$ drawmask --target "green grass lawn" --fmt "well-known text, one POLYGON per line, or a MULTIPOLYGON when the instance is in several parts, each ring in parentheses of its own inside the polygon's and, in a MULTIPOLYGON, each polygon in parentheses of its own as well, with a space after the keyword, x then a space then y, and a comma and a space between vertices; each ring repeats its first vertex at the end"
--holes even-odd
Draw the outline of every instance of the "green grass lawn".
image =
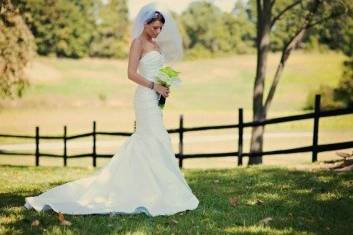
POLYGON ((59 225, 56 213, 50 212, 39 212, 24 209, 24 196, 36 195, 52 187, 90 174, 95 170, 82 168, 40 167, 0 166, 0 234, 150 234, 336 234, 352 234, 353 214, 353 173, 339 173, 324 171, 303 171, 261 166, 259 167, 212 170, 183 170, 187 181, 200 202, 199 206, 196 210, 184 212, 171 216, 148 217, 144 214, 132 215, 117 215, 65 216, 65 219, 71 222, 71 226, 59 225), (233 196, 239 201, 233 207, 228 200, 233 196), (273 220, 264 225, 258 221, 269 217, 273 220), (41 222, 38 227, 31 227, 31 222, 37 219, 41 222))

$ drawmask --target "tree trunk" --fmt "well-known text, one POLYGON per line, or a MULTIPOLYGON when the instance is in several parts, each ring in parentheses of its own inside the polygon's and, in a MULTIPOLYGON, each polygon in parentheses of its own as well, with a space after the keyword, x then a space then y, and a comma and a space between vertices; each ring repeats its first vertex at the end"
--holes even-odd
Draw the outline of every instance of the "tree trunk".
MULTIPOLYGON (((253 121, 260 121, 266 119, 266 114, 263 103, 263 96, 264 90, 267 65, 267 59, 270 46, 271 15, 271 1, 265 0, 257 0, 257 64, 255 81, 253 91, 253 121)), ((249 161, 248 165, 258 164, 262 164, 262 155, 256 153, 261 153, 263 149, 263 142, 264 126, 256 126, 252 128, 250 148, 250 152, 249 161)))
MULTIPOLYGON (((340 15, 340 13, 332 13, 327 17, 325 17, 313 23, 314 16, 318 14, 319 5, 323 3, 321 0, 313 0, 308 6, 308 13, 305 17, 305 22, 290 39, 285 45, 282 52, 281 60, 278 66, 266 100, 263 102, 263 95, 265 82, 267 57, 270 47, 270 35, 271 29, 274 24, 283 14, 302 2, 299 0, 292 3, 282 10, 277 16, 272 19, 271 18, 272 7, 276 0, 257 0, 257 64, 253 98, 253 121, 258 121, 265 120, 274 95, 285 65, 291 53, 302 40, 305 34, 309 28, 324 21, 340 15)), ((263 136, 265 130, 264 126, 256 126, 252 128, 250 148, 249 161, 248 165, 261 164, 262 160, 263 144, 264 140, 263 136)))

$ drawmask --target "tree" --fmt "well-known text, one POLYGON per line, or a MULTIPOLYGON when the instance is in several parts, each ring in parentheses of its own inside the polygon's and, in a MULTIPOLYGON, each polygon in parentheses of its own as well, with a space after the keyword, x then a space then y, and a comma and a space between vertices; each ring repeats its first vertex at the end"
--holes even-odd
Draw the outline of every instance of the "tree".
POLYGON ((80 58, 88 55, 89 49, 89 45, 92 39, 92 35, 95 21, 93 14, 94 0, 14 0, 16 4, 20 9, 23 16, 27 24, 33 33, 37 47, 37 52, 42 55, 48 55, 53 54, 59 57, 65 57, 80 58))
POLYGON ((219 42, 215 36, 217 32, 214 31, 219 29, 222 25, 221 18, 222 14, 221 10, 217 7, 210 3, 204 2, 196 2, 190 4, 189 8, 182 14, 183 23, 190 40, 189 48, 193 48, 198 44, 200 44, 211 51, 216 51, 219 47, 219 42))
POLYGON ((21 96, 24 89, 28 84, 24 72, 25 67, 34 54, 35 47, 33 37, 30 31, 27 27, 17 9, 13 5, 10 0, 4 0, 0 2, 0 77, 0 96, 13 98, 16 96, 21 96))
POLYGON ((353 107, 353 59, 351 58, 344 62, 344 70, 342 78, 336 88, 334 88, 334 96, 335 100, 341 101, 344 105, 346 107, 353 107))
MULTIPOLYGON (((233 27, 240 36, 240 43, 241 43, 247 47, 252 49, 255 48, 256 30, 255 24, 252 20, 251 10, 247 4, 246 5, 247 0, 237 0, 232 11, 232 15, 236 18, 236 27, 233 27)), ((237 45, 239 51, 239 45, 237 45)), ((232 33, 235 34, 237 33, 232 33)))
MULTIPOLYGON (((342 76, 337 87, 332 87, 325 85, 321 85, 319 89, 314 93, 321 93, 324 98, 321 107, 325 109, 336 108, 353 107, 353 29, 353 12, 349 12, 344 17, 340 17, 338 20, 325 22, 325 23, 316 28, 316 36, 319 42, 326 45, 331 49, 342 51, 348 58, 343 63, 344 68, 343 71, 342 76)), ((308 98, 308 107, 312 109, 314 102, 313 95, 308 98)), ((352 1, 351 5, 353 5, 352 1)))
POLYGON ((233 13, 228 13, 224 12, 214 5, 208 2, 199 2, 192 2, 190 5, 181 15, 182 28, 185 33, 183 37, 185 43, 184 46, 192 52, 188 54, 196 52, 201 55, 223 53, 233 53, 231 52, 243 53, 247 52, 251 48, 253 39, 252 35, 254 31, 251 23, 247 21, 244 14, 245 8, 239 6, 233 13))
MULTIPOLYGON (((257 55, 257 63, 255 79, 253 90, 253 121, 261 121, 265 120, 268 112, 285 65, 292 51, 298 47, 302 41, 308 30, 314 26, 329 20, 346 15, 351 6, 350 0, 333 1, 323 0, 294 0, 289 3, 287 1, 267 0, 256 0, 256 17, 257 35, 256 39, 257 55), (271 42, 270 37, 276 25, 282 19, 290 25, 289 30, 283 42, 281 57, 278 65, 270 88, 265 100, 264 99, 264 88, 265 84, 268 54, 271 48, 271 42), (294 12, 297 14, 292 14, 294 12)), ((252 128, 250 148, 250 154, 249 165, 262 163, 262 157, 264 126, 259 125, 252 128)), ((251 4, 255 4, 253 0, 251 4)))
POLYGON ((104 4, 100 3, 98 10, 98 16, 96 22, 97 26, 97 30, 93 36, 93 40, 90 46, 90 56, 97 57, 105 57, 126 58, 128 51, 128 28, 129 24, 128 15, 128 9, 126 0, 109 0, 104 4))

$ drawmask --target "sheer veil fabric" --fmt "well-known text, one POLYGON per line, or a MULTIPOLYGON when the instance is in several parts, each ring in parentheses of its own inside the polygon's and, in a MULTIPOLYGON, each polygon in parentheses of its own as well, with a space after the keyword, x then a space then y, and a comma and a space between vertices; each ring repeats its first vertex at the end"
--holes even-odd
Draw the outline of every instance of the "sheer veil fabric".
MULTIPOLYGON (((89 214, 130 214, 143 213, 149 216, 170 215, 183 211, 197 209, 199 201, 193 193, 180 170, 172 148, 171 139, 164 125, 162 112, 158 106, 158 97, 155 91, 137 84, 133 100, 136 124, 136 131, 121 145, 108 164, 99 169, 95 173, 80 179, 57 186, 46 191, 37 196, 26 197, 24 206, 28 209, 33 208, 38 211, 52 210, 66 214, 78 215, 89 214)), ((147 52, 139 61, 138 72, 147 79, 153 81, 158 70, 168 61, 174 60, 181 56, 179 49, 171 49, 171 45, 163 44, 163 54, 156 51, 147 52)), ((160 41, 168 42, 169 36, 160 41)), ((140 11, 152 8, 148 5, 140 11)), ((141 30, 137 25, 133 30, 141 30)))

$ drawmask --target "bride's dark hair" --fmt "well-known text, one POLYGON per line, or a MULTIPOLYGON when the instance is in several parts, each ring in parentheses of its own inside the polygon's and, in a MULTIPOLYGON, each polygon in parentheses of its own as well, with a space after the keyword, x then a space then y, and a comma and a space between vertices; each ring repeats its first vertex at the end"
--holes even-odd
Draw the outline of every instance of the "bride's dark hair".
POLYGON ((146 23, 148 24, 152 23, 156 21, 159 21, 164 24, 165 23, 165 19, 161 12, 157 11, 155 11, 152 17, 147 20, 146 23))

